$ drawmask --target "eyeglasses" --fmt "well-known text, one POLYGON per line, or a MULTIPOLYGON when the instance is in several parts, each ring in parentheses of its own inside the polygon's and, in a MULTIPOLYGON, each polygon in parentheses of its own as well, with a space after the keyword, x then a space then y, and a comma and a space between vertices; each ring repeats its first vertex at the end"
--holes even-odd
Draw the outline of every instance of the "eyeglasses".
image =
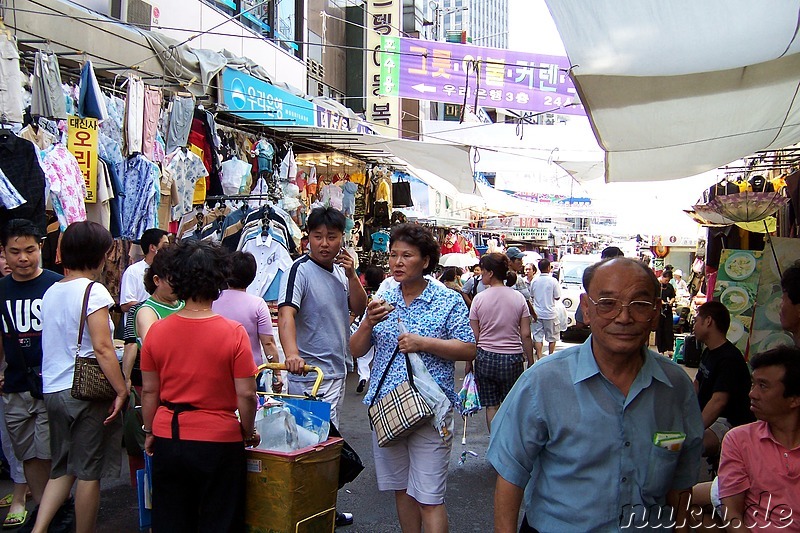
POLYGON ((613 298, 600 298, 597 302, 587 295, 587 297, 595 307, 597 313, 601 318, 610 319, 614 319, 621 313, 623 308, 627 307, 629 314, 633 320, 642 322, 650 320, 653 316, 656 307, 653 302, 645 301, 632 301, 628 304, 622 304, 620 300, 613 298))

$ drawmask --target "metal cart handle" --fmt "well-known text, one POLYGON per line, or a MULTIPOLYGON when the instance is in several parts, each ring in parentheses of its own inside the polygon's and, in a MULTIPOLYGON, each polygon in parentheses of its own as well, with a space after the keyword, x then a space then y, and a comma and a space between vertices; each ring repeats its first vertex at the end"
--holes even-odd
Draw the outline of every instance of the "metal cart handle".
MULTIPOLYGON (((311 395, 316 397, 319 389, 324 378, 324 375, 322 371, 319 367, 308 365, 304 365, 303 370, 305 372, 316 372, 317 376, 311 391, 311 395)), ((276 371, 286 370, 286 365, 283 363, 266 363, 258 366, 258 371, 260 372, 265 369, 276 371)))

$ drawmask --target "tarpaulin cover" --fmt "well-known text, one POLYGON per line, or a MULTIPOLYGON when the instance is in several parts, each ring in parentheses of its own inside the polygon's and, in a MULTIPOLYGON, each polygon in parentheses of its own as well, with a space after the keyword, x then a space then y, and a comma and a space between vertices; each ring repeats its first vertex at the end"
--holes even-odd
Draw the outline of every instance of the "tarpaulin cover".
POLYGON ((606 181, 649 181, 688 177, 723 165, 757 151, 781 149, 800 141, 800 41, 797 37, 799 4, 797 0, 754 2, 750 0, 675 0, 667 2, 655 0, 546 0, 573 66, 572 75, 601 147, 606 151, 606 181))

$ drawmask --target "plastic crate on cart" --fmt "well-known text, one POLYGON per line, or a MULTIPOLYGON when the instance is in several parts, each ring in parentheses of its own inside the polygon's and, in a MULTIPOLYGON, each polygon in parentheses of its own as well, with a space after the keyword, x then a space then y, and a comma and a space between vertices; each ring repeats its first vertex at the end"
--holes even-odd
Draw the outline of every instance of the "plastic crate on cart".
POLYGON ((250 449, 246 451, 247 461, 246 506, 245 514, 246 532, 251 533, 329 533, 334 530, 339 472, 339 463, 343 440, 337 437, 331 437, 326 442, 287 453, 250 449))

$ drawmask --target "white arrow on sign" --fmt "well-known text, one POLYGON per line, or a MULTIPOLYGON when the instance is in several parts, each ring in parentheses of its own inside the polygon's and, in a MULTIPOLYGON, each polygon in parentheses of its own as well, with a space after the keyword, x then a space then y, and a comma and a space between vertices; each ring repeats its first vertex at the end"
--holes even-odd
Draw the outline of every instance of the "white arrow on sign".
POLYGON ((423 83, 422 83, 415 85, 411 87, 419 92, 424 93, 428 92, 432 93, 436 92, 436 87, 434 86, 428 86, 423 83))

